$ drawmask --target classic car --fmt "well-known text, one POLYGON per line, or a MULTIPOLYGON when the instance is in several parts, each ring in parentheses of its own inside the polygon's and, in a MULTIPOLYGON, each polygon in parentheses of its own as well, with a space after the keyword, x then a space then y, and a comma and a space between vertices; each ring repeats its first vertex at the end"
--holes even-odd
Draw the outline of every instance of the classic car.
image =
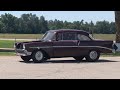
POLYGON ((36 41, 22 42, 16 42, 14 46, 15 47, 15 51, 17 55, 21 56, 22 59, 26 62, 28 62, 31 58, 35 63, 40 62, 42 62, 48 59, 53 58, 68 57, 72 57, 76 60, 79 61, 83 60, 84 57, 85 59, 86 60, 92 62, 99 60, 100 54, 103 53, 112 53, 114 50, 114 42, 109 40, 98 40, 93 38, 90 33, 87 32, 83 30, 64 29, 63 29, 59 29, 61 30, 50 30, 46 32, 42 38, 42 39, 36 41))

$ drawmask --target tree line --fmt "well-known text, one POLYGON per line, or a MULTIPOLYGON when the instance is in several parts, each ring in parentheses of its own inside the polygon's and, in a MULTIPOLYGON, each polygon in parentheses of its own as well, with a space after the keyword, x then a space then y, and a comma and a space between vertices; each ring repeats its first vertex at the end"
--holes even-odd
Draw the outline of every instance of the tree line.
POLYGON ((39 17, 35 15, 37 14, 31 14, 33 13, 27 14, 22 14, 20 18, 17 17, 12 15, 12 14, 7 13, 0 15, 0 33, 7 33, 24 34, 40 34, 44 33, 49 30, 62 29, 73 29, 84 30, 86 31, 95 33, 100 34, 114 34, 116 32, 115 23, 116 22, 110 22, 103 20, 105 21, 98 21, 95 23, 92 22, 94 21, 88 22, 84 22, 84 20, 75 21, 71 22, 65 21, 61 21, 56 19, 54 20, 45 20, 45 18, 46 17, 42 16, 39 17))

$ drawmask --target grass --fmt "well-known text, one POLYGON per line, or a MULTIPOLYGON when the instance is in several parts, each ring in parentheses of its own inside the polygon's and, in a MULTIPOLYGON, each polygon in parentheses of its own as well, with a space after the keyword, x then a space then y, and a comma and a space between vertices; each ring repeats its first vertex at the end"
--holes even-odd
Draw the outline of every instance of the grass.
MULTIPOLYGON (((14 44, 16 42, 13 40, 0 40, 0 48, 14 48, 14 44)), ((17 42, 25 42, 25 40, 17 40, 17 42)))
POLYGON ((96 39, 97 39, 110 40, 115 40, 115 36, 117 35, 113 34, 95 34, 92 36, 96 39))
MULTIPOLYGON (((42 37, 44 35, 42 34, 0 34, 0 38, 2 38, 6 39, 4 38, 9 39, 16 39, 14 38, 19 39, 38 39, 42 37)), ((115 40, 115 34, 94 34, 93 37, 97 39, 111 40, 115 40)))
POLYGON ((0 56, 15 56, 15 52, 0 52, 0 56))
POLYGON ((0 38, 4 38, 5 40, 5 38, 10 39, 16 39, 14 38, 19 39, 38 39, 42 37, 44 35, 42 34, 0 34, 0 38))
POLYGON ((110 57, 120 56, 120 52, 116 52, 116 53, 105 54, 101 54, 101 56, 106 57, 112 56, 110 57))
POLYGON ((0 48, 13 48, 14 46, 14 41, 10 40, 0 40, 0 48))

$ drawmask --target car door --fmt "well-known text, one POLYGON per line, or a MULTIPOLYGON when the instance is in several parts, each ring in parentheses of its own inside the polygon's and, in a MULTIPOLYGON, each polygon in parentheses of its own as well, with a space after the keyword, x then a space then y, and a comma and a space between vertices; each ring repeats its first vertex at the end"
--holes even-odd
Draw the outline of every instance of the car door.
POLYGON ((77 36, 78 43, 77 41, 78 48, 76 52, 76 55, 81 56, 79 55, 83 56, 81 55, 86 55, 89 51, 90 50, 93 43, 92 44, 92 39, 87 35, 78 33, 77 36))
POLYGON ((77 49, 78 45, 77 46, 76 33, 74 32, 60 32, 56 34, 56 41, 53 42, 53 46, 54 50, 53 48, 54 53, 54 57, 60 57, 69 56, 73 56, 77 53, 75 53, 77 49))

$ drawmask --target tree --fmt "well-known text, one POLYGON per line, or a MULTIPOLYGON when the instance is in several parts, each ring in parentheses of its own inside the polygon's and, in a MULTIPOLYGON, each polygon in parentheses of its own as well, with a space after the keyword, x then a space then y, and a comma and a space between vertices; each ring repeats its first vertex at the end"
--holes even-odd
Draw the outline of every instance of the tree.
POLYGON ((40 25, 41 33, 44 33, 49 30, 48 27, 47 22, 44 17, 45 16, 41 16, 40 19, 40 25))
POLYGON ((16 28, 16 23, 17 17, 14 16, 8 13, 9 14, 5 13, 5 15, 1 15, 1 17, 0 22, 1 20, 0 24, 3 26, 0 26, 1 28, 1 32, 6 33, 14 33, 16 30, 15 26, 16 28))
POLYGON ((4 26, 3 22, 0 21, 0 33, 4 33, 3 32, 2 30, 4 26))
MULTIPOLYGON (((65 21, 61 21, 56 19, 54 20, 45 20, 44 16, 38 17, 34 14, 30 13, 31 14, 22 14, 20 18, 14 16, 10 14, 5 14, 0 16, 0 33, 15 33, 26 34, 24 33, 29 34, 44 33, 49 30, 62 29, 73 29, 84 30, 89 32, 90 31, 94 31, 94 33, 101 34, 99 33, 106 34, 113 34, 116 32, 115 24, 118 28, 117 24, 116 25, 115 22, 108 23, 110 22, 103 20, 105 21, 98 21, 95 23, 92 22, 92 21, 88 23, 89 22, 84 22, 84 20, 78 21, 80 20, 71 22, 65 21)), ((116 40, 117 38, 116 42, 117 41, 119 40, 117 39, 120 34, 119 33, 117 30, 116 40)), ((116 21, 116 23, 117 21, 119 26, 120 25, 119 22, 120 20, 116 21)))
POLYGON ((22 14, 20 19, 19 20, 19 29, 20 33, 30 33, 31 34, 40 33, 40 27, 39 23, 39 19, 34 13, 33 16, 30 12, 30 14, 22 14))
POLYGON ((120 43, 120 11, 115 11, 115 18, 116 30, 116 42, 119 43, 120 43))

